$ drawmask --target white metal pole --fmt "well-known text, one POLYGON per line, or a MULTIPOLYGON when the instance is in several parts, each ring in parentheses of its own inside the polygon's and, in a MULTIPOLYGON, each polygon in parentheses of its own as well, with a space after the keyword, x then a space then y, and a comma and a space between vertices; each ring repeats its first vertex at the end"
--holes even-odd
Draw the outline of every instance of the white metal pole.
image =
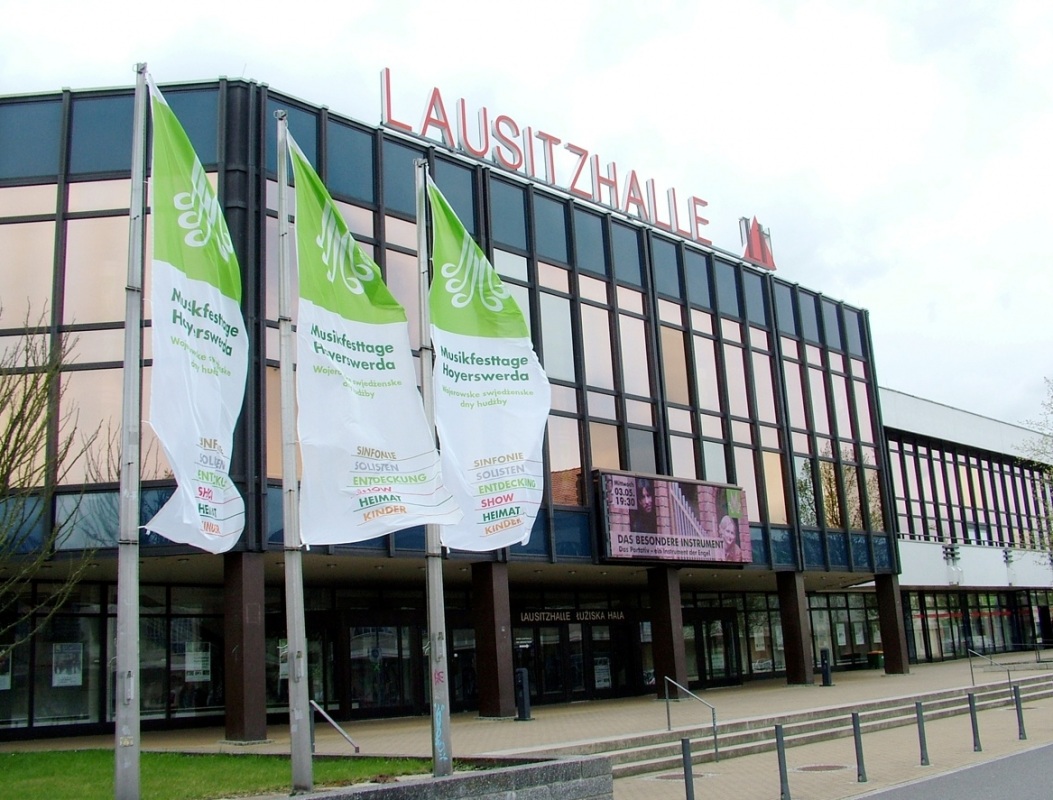
POLYGON ((139 545, 140 475, 141 374, 144 236, 145 229, 146 131, 147 95, 145 62, 136 66, 137 74, 134 107, 129 243, 124 340, 118 552, 118 598, 116 640, 115 755, 115 800, 138 800, 140 793, 140 703, 137 689, 139 684, 139 545))
MULTIPOLYGON (((452 774, 452 750, 450 730, 449 677, 446 647, 446 630, 440 537, 438 524, 427 524, 426 529, 426 563, 429 646, 428 656, 431 692, 433 775, 439 777, 452 774)), ((427 162, 421 158, 414 161, 416 182, 417 242, 419 277, 421 380, 424 409, 429 424, 434 431, 434 405, 432 392, 434 351, 431 342, 428 304, 429 286, 429 252, 426 222, 426 200, 427 162)))
POLYGON ((281 405, 284 542, 288 675, 292 775, 293 791, 310 791, 313 787, 309 699, 302 568, 302 546, 299 527, 294 384, 294 346, 291 311, 291 241, 287 202, 288 182, 287 125, 286 112, 278 110, 275 114, 277 119, 279 248, 280 401, 281 405))

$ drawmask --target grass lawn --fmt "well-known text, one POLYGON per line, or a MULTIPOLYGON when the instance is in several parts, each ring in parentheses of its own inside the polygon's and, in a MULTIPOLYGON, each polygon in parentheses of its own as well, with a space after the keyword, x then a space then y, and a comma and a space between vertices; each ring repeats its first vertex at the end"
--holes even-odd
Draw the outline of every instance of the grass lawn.
MULTIPOLYGON (((204 800, 270 793, 288 794, 291 789, 291 765, 288 757, 212 754, 194 755, 142 752, 140 766, 141 796, 153 800, 204 800)), ((115 762, 113 750, 83 750, 12 753, 0 753, 0 774, 3 785, 0 796, 16 798, 54 800, 111 800, 114 795, 115 762)), ((314 787, 321 788, 367 782, 379 776, 431 774, 431 761, 424 759, 378 758, 356 756, 338 759, 313 759, 314 787)))

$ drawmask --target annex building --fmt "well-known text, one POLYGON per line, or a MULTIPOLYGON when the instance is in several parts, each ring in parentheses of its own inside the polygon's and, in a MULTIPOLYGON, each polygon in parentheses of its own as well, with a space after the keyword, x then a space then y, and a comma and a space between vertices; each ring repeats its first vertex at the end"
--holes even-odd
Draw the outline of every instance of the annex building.
MULTIPOLYGON (((413 160, 427 158, 432 176, 522 306, 553 391, 546 445, 545 500, 528 544, 490 553, 447 552, 444 570, 451 703, 488 717, 515 715, 514 670, 525 667, 534 704, 664 692, 665 678, 695 689, 765 678, 811 683, 824 650, 836 669, 873 666, 904 673, 912 662, 1024 647, 1052 639, 1049 495, 1039 467, 1019 458, 1026 431, 879 388, 867 311, 785 280, 705 241, 698 199, 661 200, 653 185, 593 168, 591 186, 559 187, 541 177, 549 140, 505 117, 468 139, 416 131, 391 117, 381 126, 364 124, 247 80, 162 85, 219 194, 241 267, 251 364, 231 472, 246 502, 246 530, 233 551, 217 557, 146 534, 141 538, 141 708, 144 727, 226 721, 227 739, 256 740, 287 713, 283 571, 278 345, 276 109, 287 111, 290 128, 412 321, 419 301, 413 160), (728 543, 720 542, 725 518, 736 521, 728 543)), ((115 430, 120 424, 125 273, 128 255, 133 93, 130 88, 0 97, 0 349, 24 334, 25 311, 47 314, 32 336, 75 336, 77 357, 66 369, 56 417, 74 409, 84 430, 115 430)), ((49 598, 69 556, 92 551, 89 572, 59 612, 0 664, 0 737, 113 730, 118 488, 104 434, 92 458, 52 466, 62 480, 46 521, 73 519, 60 551, 32 582, 26 602, 49 598)), ((417 714, 427 709, 424 531, 414 528, 359 544, 312 548, 304 557, 311 697, 337 718, 417 714)), ((142 518, 147 520, 174 490, 167 463, 147 425, 143 427, 142 518)), ((147 336, 142 388, 150 390, 151 356, 147 336)), ((8 636, 27 636, 31 618, 8 636)))

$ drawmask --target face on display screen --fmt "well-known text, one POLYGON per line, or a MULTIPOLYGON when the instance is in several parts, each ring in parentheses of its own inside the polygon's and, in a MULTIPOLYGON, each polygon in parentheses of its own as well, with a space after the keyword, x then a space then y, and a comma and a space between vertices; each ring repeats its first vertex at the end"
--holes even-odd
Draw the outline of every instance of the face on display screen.
POLYGON ((739 488, 657 478, 617 474, 601 474, 601 483, 608 523, 608 554, 613 558, 749 563, 752 559, 751 545, 744 492, 739 488))

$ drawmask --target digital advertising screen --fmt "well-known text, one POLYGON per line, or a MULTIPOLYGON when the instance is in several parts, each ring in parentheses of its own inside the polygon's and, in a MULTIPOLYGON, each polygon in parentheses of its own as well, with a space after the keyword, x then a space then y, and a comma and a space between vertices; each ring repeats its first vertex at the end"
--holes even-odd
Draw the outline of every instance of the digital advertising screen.
POLYGON ((752 552, 745 493, 737 487, 649 476, 600 472, 597 477, 604 517, 607 558, 649 561, 710 562, 734 564, 751 563, 752 552))

